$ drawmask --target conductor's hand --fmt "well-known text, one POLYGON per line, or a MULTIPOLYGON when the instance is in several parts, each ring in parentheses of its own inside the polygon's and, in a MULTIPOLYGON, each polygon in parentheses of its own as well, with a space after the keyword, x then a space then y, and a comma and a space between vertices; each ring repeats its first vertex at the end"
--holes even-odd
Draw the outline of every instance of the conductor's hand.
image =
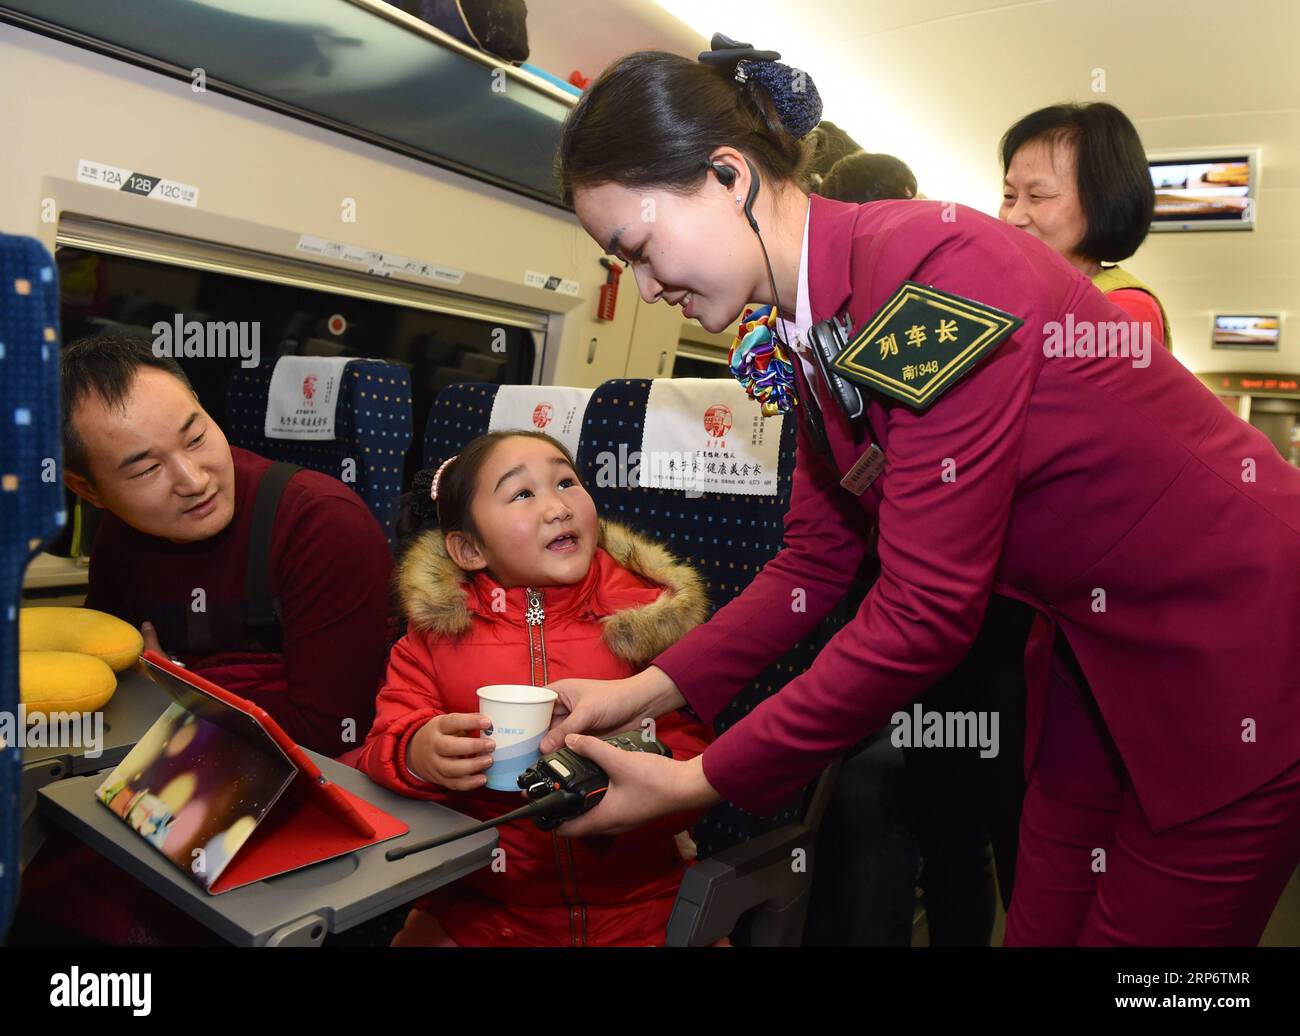
POLYGON ((540 747, 542 755, 554 751, 563 745, 565 735, 572 733, 600 736, 640 727, 643 719, 657 717, 685 703, 676 686, 661 669, 653 666, 630 678, 611 680, 565 679, 552 682, 546 685, 559 694, 552 713, 551 726, 540 747))
POLYGON ((707 808, 722 800, 704 777, 701 755, 687 761, 676 761, 649 753, 624 751, 592 736, 568 735, 565 742, 571 749, 599 765, 609 777, 608 789, 601 801, 590 811, 559 826, 555 833, 565 837, 618 834, 658 817, 686 810, 707 808))
POLYGON ((480 713, 451 713, 433 717, 416 732, 408 745, 406 766, 418 777, 456 791, 474 790, 485 785, 488 777, 483 773, 493 762, 492 752, 496 743, 489 737, 477 737, 478 732, 491 726, 490 717, 480 713))

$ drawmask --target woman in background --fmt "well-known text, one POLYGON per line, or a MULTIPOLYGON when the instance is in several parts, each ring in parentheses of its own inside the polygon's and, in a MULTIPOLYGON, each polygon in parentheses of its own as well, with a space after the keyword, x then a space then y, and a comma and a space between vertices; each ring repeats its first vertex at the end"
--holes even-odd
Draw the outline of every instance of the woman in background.
POLYGON ((1039 109, 1016 122, 1001 139, 1001 154, 1005 179, 999 218, 1040 238, 1093 280, 1095 286, 1136 320, 1150 327, 1151 341, 1172 350, 1171 332, 1165 309, 1152 289, 1117 264, 1133 255, 1147 237, 1154 210, 1154 191, 1145 152, 1133 123, 1115 106, 1102 102, 1087 104, 1059 104, 1039 109))

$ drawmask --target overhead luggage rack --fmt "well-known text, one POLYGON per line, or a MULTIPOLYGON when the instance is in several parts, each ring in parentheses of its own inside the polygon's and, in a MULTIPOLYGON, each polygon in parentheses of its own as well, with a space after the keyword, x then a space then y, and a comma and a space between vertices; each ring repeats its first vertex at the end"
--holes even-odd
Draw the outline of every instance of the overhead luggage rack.
POLYGON ((117 5, 70 0, 0 0, 0 19, 189 82, 193 88, 223 93, 560 207, 561 200, 551 172, 562 123, 576 98, 556 85, 463 44, 443 32, 379 0, 165 0, 133 0, 128 18, 117 5))

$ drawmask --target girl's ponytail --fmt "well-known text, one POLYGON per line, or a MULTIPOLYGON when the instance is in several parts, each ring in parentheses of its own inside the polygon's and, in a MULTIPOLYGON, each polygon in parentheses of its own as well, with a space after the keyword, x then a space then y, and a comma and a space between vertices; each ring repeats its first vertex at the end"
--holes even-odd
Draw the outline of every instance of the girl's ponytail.
POLYGON ((430 498, 431 485, 436 469, 422 469, 415 474, 410 490, 401 496, 398 516, 395 526, 395 533, 399 542, 404 541, 424 528, 434 527, 437 521, 436 503, 430 498))

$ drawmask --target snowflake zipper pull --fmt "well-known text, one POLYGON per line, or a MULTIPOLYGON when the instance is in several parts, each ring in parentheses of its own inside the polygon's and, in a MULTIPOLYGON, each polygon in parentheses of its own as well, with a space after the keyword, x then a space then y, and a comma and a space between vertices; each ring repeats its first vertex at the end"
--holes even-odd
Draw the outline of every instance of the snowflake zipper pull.
POLYGON ((525 620, 528 625, 539 626, 543 623, 545 616, 542 601, 542 593, 531 588, 526 588, 526 594, 528 605, 525 615, 525 620))

